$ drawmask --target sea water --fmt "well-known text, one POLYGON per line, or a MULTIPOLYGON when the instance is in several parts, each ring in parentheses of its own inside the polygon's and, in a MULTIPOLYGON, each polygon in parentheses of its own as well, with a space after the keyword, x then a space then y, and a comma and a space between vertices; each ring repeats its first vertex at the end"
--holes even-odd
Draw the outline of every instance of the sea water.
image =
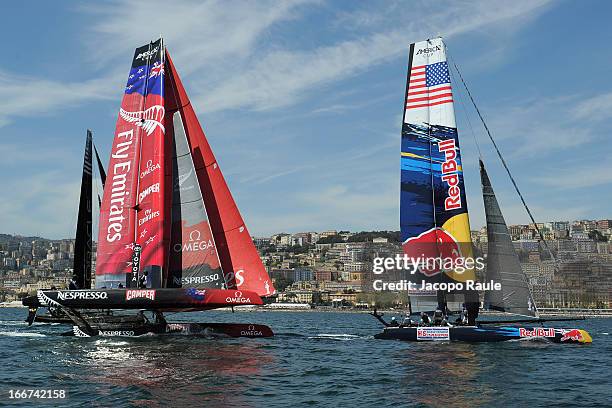
MULTIPOLYGON (((23 322, 28 309, 0 309, 0 405, 21 406, 17 401, 8 399, 10 389, 45 389, 66 390, 67 399, 46 401, 47 406, 108 406, 179 407, 183 406, 240 407, 297 407, 301 406, 358 407, 483 407, 612 406, 612 318, 598 318, 574 322, 559 322, 554 326, 584 328, 591 333, 594 342, 589 345, 554 344, 537 340, 474 344, 439 342, 420 343, 376 340, 372 336, 380 331, 380 324, 371 316, 361 313, 311 312, 249 312, 233 313, 222 311, 168 315, 168 321, 187 320, 206 322, 250 322, 270 325, 276 333, 276 337, 264 339, 215 339, 186 336, 153 336, 138 338, 80 338, 59 336, 70 326, 39 324, 29 327, 23 322)), ((33 406, 45 405, 43 400, 24 400, 21 404, 33 406)))

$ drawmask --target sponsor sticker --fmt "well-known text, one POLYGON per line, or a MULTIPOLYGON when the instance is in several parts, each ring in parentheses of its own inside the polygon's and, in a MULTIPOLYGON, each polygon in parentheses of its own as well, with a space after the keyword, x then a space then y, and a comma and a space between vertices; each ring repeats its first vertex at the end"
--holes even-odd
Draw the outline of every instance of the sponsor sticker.
POLYGON ((144 299, 155 300, 155 290, 127 290, 126 293, 126 300, 128 301, 134 299, 144 299))
POLYGON ((561 342, 570 341, 580 342, 584 341, 584 337, 581 330, 577 329, 572 329, 570 330, 564 330, 564 331, 560 340, 561 342))
POLYGON ((186 292, 187 295, 193 299, 197 301, 203 301, 205 298, 206 290, 202 289, 190 288, 188 288, 186 292))
POLYGON ((58 291, 57 296, 58 300, 93 300, 108 299, 108 293, 100 291, 58 291))
POLYGON ((112 331, 100 330, 99 333, 100 336, 134 336, 136 332, 132 331, 126 331, 116 330, 112 331))
POLYGON ((446 340, 450 340, 449 329, 448 327, 418 327, 417 330, 417 340, 431 341, 446 340))
POLYGON ((226 302, 229 303, 251 303, 251 302, 250 298, 246 297, 244 297, 242 291, 235 291, 234 296, 232 297, 230 296, 226 297, 226 302))
POLYGON ((253 337, 262 337, 263 335, 262 331, 256 330, 256 326, 252 325, 248 325, 248 330, 241 330, 240 334, 242 335, 240 336, 253 337))
POLYGON ((527 337, 525 338, 534 337, 555 337, 555 328, 532 328, 534 329, 519 328, 519 333, 520 337, 527 337))

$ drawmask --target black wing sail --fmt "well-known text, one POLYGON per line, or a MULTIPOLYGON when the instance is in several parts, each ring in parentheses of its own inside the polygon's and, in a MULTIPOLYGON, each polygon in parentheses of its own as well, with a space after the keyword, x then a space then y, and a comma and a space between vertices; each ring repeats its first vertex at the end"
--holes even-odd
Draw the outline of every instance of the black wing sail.
POLYGON ((74 273, 76 276, 76 282, 79 288, 91 288, 92 256, 92 132, 88 129, 86 141, 82 178, 75 244, 74 263, 74 273))
POLYGON ((515 251, 506 223, 502 214, 483 162, 480 161, 481 180, 487 225, 488 251, 487 261, 486 280, 500 282, 502 290, 494 290, 486 291, 484 300, 485 308, 511 313, 530 316, 537 316, 537 310, 530 291, 527 279, 521 267, 519 259, 515 251))
POLYGON ((104 188, 106 180, 106 173, 103 165, 100 158, 96 147, 94 143, 93 146, 96 158, 100 176, 102 185, 103 189, 104 188))

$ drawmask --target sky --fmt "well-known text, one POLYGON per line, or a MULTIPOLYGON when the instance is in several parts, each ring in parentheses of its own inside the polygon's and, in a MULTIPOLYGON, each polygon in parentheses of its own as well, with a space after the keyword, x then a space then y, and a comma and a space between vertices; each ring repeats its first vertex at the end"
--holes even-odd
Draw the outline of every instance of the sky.
MULTIPOLYGON (((612 29, 608 17, 612 12, 611 1, 343 1, 113 1, 88 3, 74 2, 11 2, 3 6, 0 28, 4 49, 0 67, 0 232, 58 238, 74 236, 86 128, 91 128, 103 161, 107 165, 120 103, 135 48, 163 36, 251 235, 264 236, 274 233, 330 230, 399 230, 400 133, 409 43, 443 36, 525 197, 538 221, 612 218, 612 84, 610 80, 612 29)), ((478 142, 507 222, 528 223, 528 218, 460 85, 455 82, 456 110, 472 230, 485 224, 478 170, 478 142)))

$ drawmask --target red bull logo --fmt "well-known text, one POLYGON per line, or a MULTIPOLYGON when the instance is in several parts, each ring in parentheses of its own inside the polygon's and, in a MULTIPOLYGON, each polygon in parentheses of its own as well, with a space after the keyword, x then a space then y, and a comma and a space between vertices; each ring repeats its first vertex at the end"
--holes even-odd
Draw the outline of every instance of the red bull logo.
POLYGON ((555 336, 555 329, 553 328, 532 328, 534 329, 519 328, 519 331, 520 337, 550 337, 554 338, 555 336))
POLYGON ((414 259, 420 259, 420 272, 427 276, 432 276, 441 272, 444 267, 453 265, 457 259, 462 257, 460 246, 453 236, 448 232, 441 228, 433 228, 415 237, 409 238, 403 245, 403 249, 405 254, 414 259), (445 265, 449 261, 450 265, 445 265))
POLYGON ((584 341, 584 337, 581 330, 577 329, 570 329, 572 330, 565 331, 562 336, 560 340, 562 342, 569 341, 582 342, 584 341))
POLYGON ((458 149, 453 138, 438 143, 438 150, 445 153, 445 159, 441 166, 442 174, 442 181, 446 182, 448 186, 448 195, 444 202, 445 209, 446 211, 459 209, 462 208, 460 182, 459 175, 460 171, 457 159, 458 153, 458 149))

